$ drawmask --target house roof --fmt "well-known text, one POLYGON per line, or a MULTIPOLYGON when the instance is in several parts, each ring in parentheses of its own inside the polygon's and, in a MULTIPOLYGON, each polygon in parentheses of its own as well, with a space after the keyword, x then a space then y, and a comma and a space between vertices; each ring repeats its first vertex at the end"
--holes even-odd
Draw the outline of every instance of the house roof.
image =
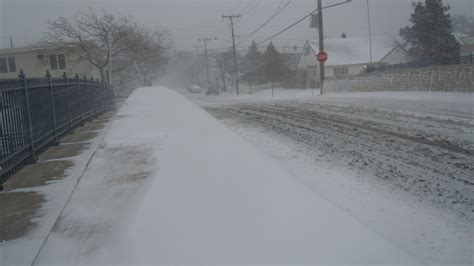
MULTIPOLYGON (((325 39, 324 43, 325 45, 325 51, 328 55, 328 60, 326 61, 326 65, 340 65, 363 64, 370 62, 370 58, 369 39, 364 37, 352 37, 349 38, 325 39)), ((391 37, 381 36, 372 37, 372 48, 373 62, 379 62, 398 45, 395 39, 391 37)), ((308 41, 312 48, 317 53, 319 50, 319 41, 308 41)))
POLYGON ((297 63, 298 65, 299 56, 300 58, 300 53, 282 53, 281 55, 286 64, 290 67, 296 67, 297 63))
POLYGON ((23 52, 34 51, 42 49, 38 46, 27 46, 25 47, 21 47, 5 48, 1 48, 0 50, 0 54, 11 54, 23 52))
MULTIPOLYGON (((48 46, 33 45, 31 46, 20 47, 6 48, 0 48, 0 54, 12 54, 25 52, 36 51, 52 50, 56 50, 65 48, 65 46, 54 45, 48 46)), ((73 47, 73 45, 69 46, 72 47, 73 47)))
POLYGON ((463 45, 473 45, 474 43, 474 36, 462 36, 464 37, 459 37, 460 41, 461 40, 463 45))

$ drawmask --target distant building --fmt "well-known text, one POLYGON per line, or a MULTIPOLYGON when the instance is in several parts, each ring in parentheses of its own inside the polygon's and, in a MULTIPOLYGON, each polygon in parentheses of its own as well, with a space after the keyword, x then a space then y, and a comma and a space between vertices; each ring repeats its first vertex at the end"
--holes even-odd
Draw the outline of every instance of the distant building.
POLYGON ((462 36, 458 36, 456 37, 460 45, 460 49, 461 61, 462 64, 472 64, 474 59, 473 60, 474 54, 474 36, 468 36, 464 35, 462 36))
POLYGON ((100 73, 97 68, 87 61, 83 59, 81 59, 79 49, 72 47, 50 47, 28 46, 30 47, 8 48, 0 49, 0 79, 13 78, 17 78, 20 70, 22 68, 27 77, 44 77, 48 69, 53 77, 60 77, 65 71, 70 78, 77 73, 81 77, 85 75, 88 77, 100 78, 100 73))
MULTIPOLYGON (((328 55, 328 59, 325 64, 325 77, 328 78, 343 76, 357 75, 365 72, 368 65, 376 65, 387 64, 387 65, 408 63, 414 60, 393 38, 389 37, 376 36, 372 38, 372 63, 370 60, 369 39, 361 37, 342 38, 332 39, 325 39, 325 51, 328 55)), ((316 55, 319 51, 319 45, 318 41, 306 41, 305 45, 297 63, 297 70, 300 76, 299 78, 308 87, 316 87, 319 83, 319 63, 316 58, 316 55)))
POLYGON ((293 71, 296 70, 301 53, 282 53, 280 54, 286 65, 289 69, 293 71))

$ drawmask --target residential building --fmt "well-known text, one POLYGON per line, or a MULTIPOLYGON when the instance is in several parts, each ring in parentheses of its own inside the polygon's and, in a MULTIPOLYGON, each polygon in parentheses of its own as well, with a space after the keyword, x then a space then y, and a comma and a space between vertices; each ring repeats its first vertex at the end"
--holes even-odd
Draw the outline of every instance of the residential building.
POLYGON ((468 36, 465 35, 457 37, 458 42, 460 43, 460 47, 461 63, 464 64, 473 64, 474 58, 474 36, 468 36))
MULTIPOLYGON (((414 60, 392 37, 376 36, 372 38, 372 61, 370 57, 369 38, 360 37, 325 39, 325 51, 328 55, 328 59, 325 63, 325 78, 332 78, 344 76, 358 75, 366 71, 367 66, 384 64, 388 65, 408 63, 414 60)), ((297 70, 300 76, 299 78, 308 87, 315 87, 319 86, 319 73, 320 75, 319 65, 316 56, 319 51, 319 45, 318 41, 306 41, 297 64, 297 70)))
POLYGON ((80 57, 80 53, 78 48, 70 47, 52 47, 28 46, 30 47, 6 48, 0 49, 0 79, 13 78, 17 78, 21 68, 27 77, 44 77, 48 70, 53 77, 61 77, 65 71, 68 76, 73 76, 77 73, 81 77, 85 75, 88 77, 100 78, 100 72, 90 63, 80 57))

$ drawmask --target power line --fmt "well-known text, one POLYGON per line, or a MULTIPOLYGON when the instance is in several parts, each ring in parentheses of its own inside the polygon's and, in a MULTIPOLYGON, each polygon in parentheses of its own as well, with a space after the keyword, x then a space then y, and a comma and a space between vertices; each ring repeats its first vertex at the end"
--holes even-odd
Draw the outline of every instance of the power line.
POLYGON ((240 6, 243 2, 243 0, 240 0, 236 6, 233 7, 235 8, 233 8, 228 12, 227 13, 227 14, 231 14, 232 13, 240 7, 240 6))
POLYGON ((250 2, 249 3, 249 4, 243 8, 243 9, 239 11, 241 12, 235 12, 240 14, 242 15, 246 13, 252 6, 252 8, 257 5, 258 5, 261 0, 254 0, 250 2))
MULTIPOLYGON (((292 28, 304 20, 312 15, 318 11, 318 9, 315 9, 310 13, 289 26, 285 28, 279 32, 261 42, 260 42, 256 45, 260 45, 278 36, 292 28)), ((345 4, 351 1, 352 0, 347 0, 344 2, 342 2, 334 4, 327 6, 321 8, 324 9, 340 5, 345 4)))
MULTIPOLYGON (((292 40, 299 40, 297 39, 291 39, 275 38, 278 36, 292 28, 301 22, 305 19, 309 17, 318 11, 318 9, 315 9, 310 13, 297 21, 291 25, 285 28, 279 32, 268 38, 267 38, 263 41, 257 43, 257 45, 260 45, 268 41, 273 39, 292 40)), ((345 2, 341 2, 323 7, 321 8, 324 9, 340 5, 345 4, 351 2, 351 0, 346 0, 345 2)), ((216 48, 210 50, 218 50, 229 49, 229 47, 219 47, 221 48, 216 48)), ((263 37, 257 37, 260 38, 265 38, 263 37)), ((246 51, 248 49, 247 47, 246 51)), ((243 52, 245 51, 244 49, 243 52)))
POLYGON ((264 27, 282 12, 291 2, 291 0, 289 0, 286 4, 282 6, 283 1, 280 4, 270 17, 260 26, 255 30, 248 35, 243 40, 239 42, 239 44, 249 39, 250 38, 264 27))

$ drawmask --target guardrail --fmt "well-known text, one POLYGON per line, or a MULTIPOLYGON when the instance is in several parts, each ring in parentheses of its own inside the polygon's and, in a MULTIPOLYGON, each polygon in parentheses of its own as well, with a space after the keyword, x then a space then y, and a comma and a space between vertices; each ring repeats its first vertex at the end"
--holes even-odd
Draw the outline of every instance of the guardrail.
POLYGON ((8 79, 0 80, 0 191, 3 187, 2 184, 12 175, 26 164, 36 161, 38 151, 50 144, 59 141, 59 137, 71 131, 77 126, 103 112, 114 108, 114 98, 113 91, 104 83, 91 79, 81 78, 77 75, 73 78, 68 78, 65 72, 61 78, 52 78, 48 71, 44 78, 27 78, 21 69, 19 79, 8 79))

